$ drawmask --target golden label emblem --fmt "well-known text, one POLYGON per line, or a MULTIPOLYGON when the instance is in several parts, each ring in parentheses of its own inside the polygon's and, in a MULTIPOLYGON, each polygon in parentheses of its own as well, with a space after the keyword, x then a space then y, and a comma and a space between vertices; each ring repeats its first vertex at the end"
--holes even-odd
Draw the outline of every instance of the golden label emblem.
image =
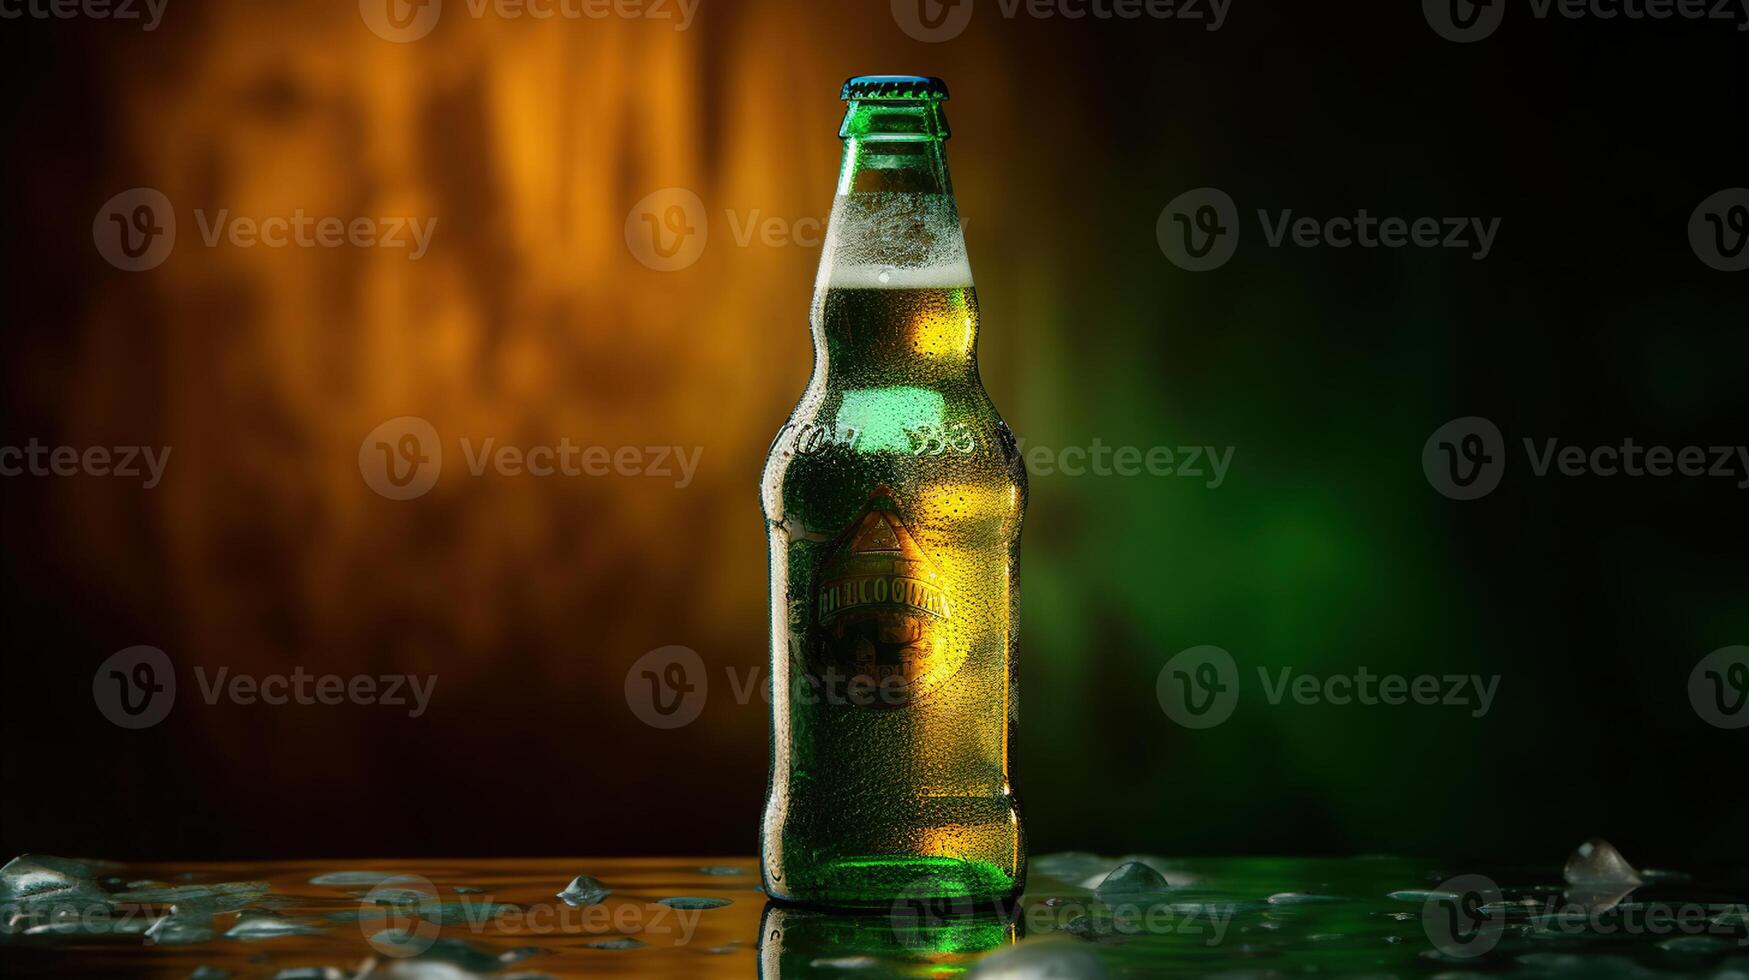
POLYGON ((908 531, 893 491, 884 485, 873 490, 861 511, 826 552, 814 579, 812 671, 834 702, 881 708, 903 707, 928 695, 954 674, 965 661, 965 651, 953 641, 953 602, 937 569, 908 531))

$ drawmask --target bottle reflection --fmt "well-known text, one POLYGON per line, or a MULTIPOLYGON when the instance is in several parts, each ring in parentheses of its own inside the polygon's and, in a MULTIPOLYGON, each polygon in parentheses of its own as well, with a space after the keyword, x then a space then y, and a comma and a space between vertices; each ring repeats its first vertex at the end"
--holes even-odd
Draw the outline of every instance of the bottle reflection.
POLYGON ((930 977, 961 973, 980 955, 1018 942, 1022 933, 1019 901, 974 907, 959 899, 901 899, 886 911, 851 913, 794 907, 768 902, 763 913, 759 943, 759 976, 764 980, 843 976, 844 970, 877 963, 885 969, 882 975, 930 977))

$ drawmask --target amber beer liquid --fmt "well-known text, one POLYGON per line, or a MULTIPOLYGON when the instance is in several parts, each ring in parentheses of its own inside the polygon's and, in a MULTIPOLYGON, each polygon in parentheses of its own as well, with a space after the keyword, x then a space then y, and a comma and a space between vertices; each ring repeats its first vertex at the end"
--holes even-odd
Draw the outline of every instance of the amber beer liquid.
POLYGON ((978 306, 945 157, 945 85, 937 78, 868 75, 845 83, 844 158, 809 313, 816 361, 807 389, 770 448, 760 489, 770 548, 772 718, 770 779, 762 828, 764 888, 775 900, 848 908, 888 906, 900 898, 997 900, 1019 894, 1024 878, 1024 844, 1010 772, 1016 705, 1017 559, 1027 480, 1015 441, 983 389, 976 365, 978 306))

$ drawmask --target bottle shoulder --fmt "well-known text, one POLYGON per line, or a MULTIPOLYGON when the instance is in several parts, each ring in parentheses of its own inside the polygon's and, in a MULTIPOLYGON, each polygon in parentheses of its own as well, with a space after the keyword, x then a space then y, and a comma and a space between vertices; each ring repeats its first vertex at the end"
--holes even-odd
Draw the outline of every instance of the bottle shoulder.
POLYGON ((1014 436, 974 377, 969 385, 930 388, 891 386, 879 389, 810 389, 770 445, 761 482, 762 509, 770 523, 833 524, 877 487, 889 488, 899 498, 928 504, 955 497, 976 503, 976 509, 1017 525, 1024 508, 1027 490, 1024 464, 1014 436))

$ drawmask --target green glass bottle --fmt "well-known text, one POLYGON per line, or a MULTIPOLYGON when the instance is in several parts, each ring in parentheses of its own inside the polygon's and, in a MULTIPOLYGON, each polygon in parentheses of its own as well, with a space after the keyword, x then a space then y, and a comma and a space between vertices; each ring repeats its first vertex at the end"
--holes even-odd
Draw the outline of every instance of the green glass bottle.
POLYGON ((772 679, 771 773, 762 830, 763 882, 774 899, 847 908, 884 906, 902 895, 998 900, 1019 894, 1024 879, 1024 844, 1011 774, 1015 697, 1018 539, 1028 490, 1021 455, 979 380, 976 356, 978 307, 946 161, 945 85, 937 78, 865 75, 846 82, 842 164, 810 311, 815 360, 811 381, 769 450, 762 481, 762 502, 769 535, 772 679))

